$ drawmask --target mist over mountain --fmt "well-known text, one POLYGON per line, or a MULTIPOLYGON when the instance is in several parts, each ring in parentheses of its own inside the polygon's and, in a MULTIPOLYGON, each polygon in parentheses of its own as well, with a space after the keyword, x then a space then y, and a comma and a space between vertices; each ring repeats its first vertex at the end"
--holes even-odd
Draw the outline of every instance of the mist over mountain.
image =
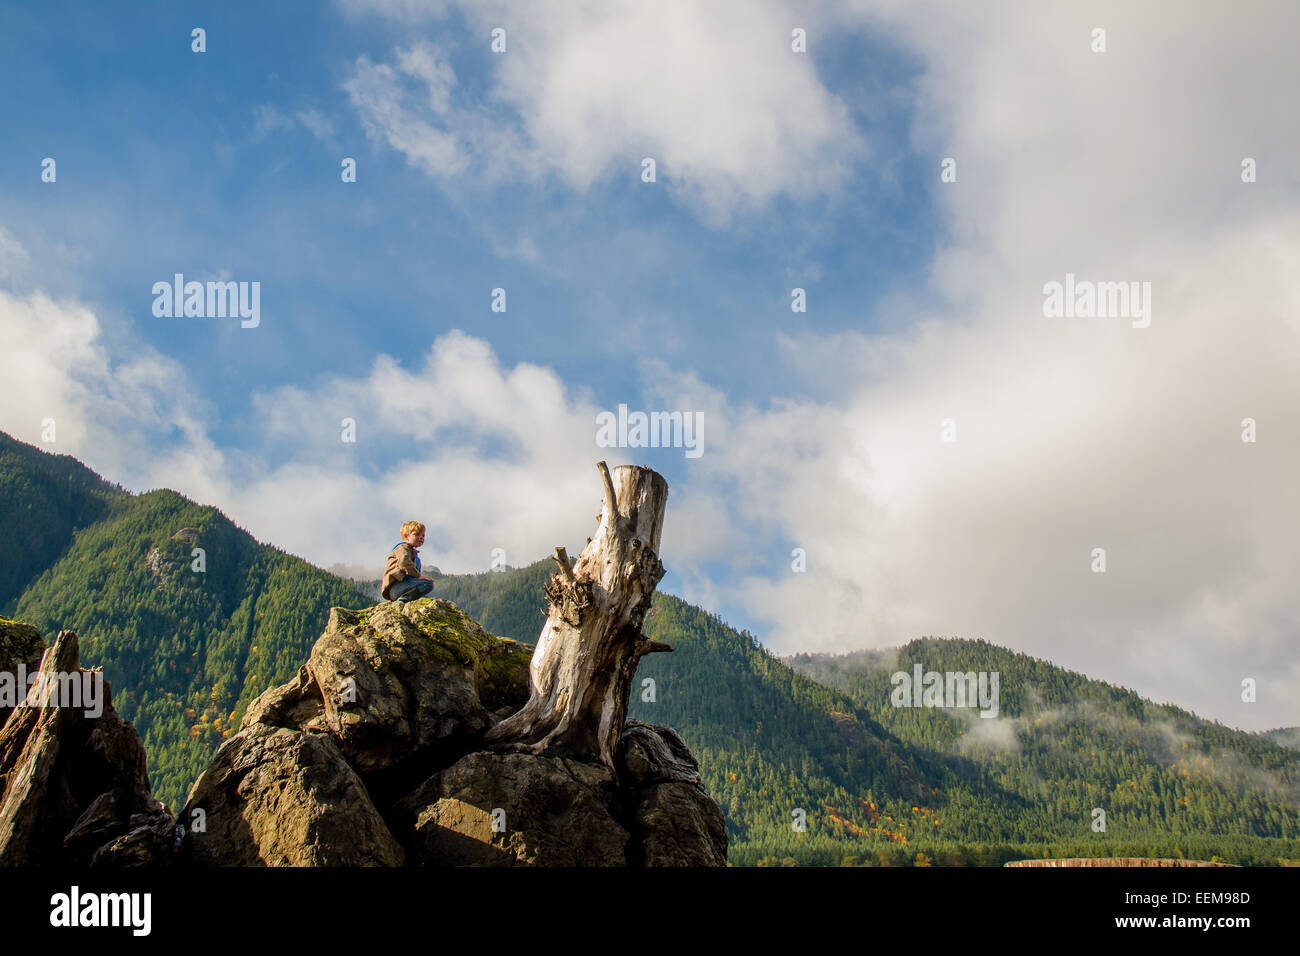
POLYGON ((1300 727, 1287 727, 1266 731, 1261 736, 1271 740, 1280 745, 1292 749, 1300 749, 1300 727))

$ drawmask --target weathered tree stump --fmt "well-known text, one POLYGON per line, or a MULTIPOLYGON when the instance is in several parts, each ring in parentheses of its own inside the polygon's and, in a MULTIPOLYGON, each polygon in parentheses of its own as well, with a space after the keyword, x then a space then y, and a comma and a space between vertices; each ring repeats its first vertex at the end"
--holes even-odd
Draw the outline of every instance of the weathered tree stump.
POLYGON ((617 773, 615 757, 627 714, 630 688, 639 659, 647 653, 672 650, 668 645, 646 640, 640 629, 654 590, 665 571, 657 555, 667 495, 667 483, 656 471, 639 466, 617 466, 612 476, 603 461, 598 464, 605 489, 597 530, 572 568, 563 547, 556 548, 557 572, 547 585, 548 615, 530 664, 530 699, 520 711, 493 727, 485 738, 495 749, 598 759, 617 773))

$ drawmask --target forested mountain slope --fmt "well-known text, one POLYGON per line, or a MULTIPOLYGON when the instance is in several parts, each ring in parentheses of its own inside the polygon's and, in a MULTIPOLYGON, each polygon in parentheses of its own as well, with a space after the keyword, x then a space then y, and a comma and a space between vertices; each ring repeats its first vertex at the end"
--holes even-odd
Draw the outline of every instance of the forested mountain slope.
POLYGON ((173 807, 182 804, 188 786, 208 764, 215 749, 237 724, 247 703, 267 687, 285 680, 300 666, 323 627, 330 607, 369 604, 351 584, 251 537, 213 508, 198 505, 172 491, 161 490, 135 496, 107 483, 73 459, 47 455, 0 434, 0 536, 8 581, 25 583, 20 591, 3 594, 5 616, 36 625, 49 643, 60 628, 78 631, 83 661, 103 667, 120 715, 134 724, 147 748, 154 794, 173 807), (31 528, 55 528, 60 536, 36 534, 39 547, 22 547, 31 528))
MULTIPOLYGON (((843 692, 893 736, 942 760, 948 793, 981 802, 985 795, 1006 795, 976 812, 956 813, 947 823, 948 835, 964 840, 1074 840, 1083 846, 1102 839, 1145 841, 1169 848, 1201 846, 1187 855, 1225 855, 1262 837, 1294 843, 1300 834, 1300 755, 1266 735, 1241 732, 1173 706, 1156 704, 1130 691, 982 641, 924 638, 892 650, 841 655, 796 655, 786 661, 799 672, 843 692), (893 674, 913 675, 918 664, 923 672, 999 674, 997 717, 979 717, 979 707, 895 707, 893 674), (1105 833, 1092 830, 1098 809, 1104 812, 1105 833)), ((1274 848, 1294 856, 1294 851, 1279 843, 1274 848)))
MULTIPOLYGON (((1281 745, 1289 734, 1249 735, 984 642, 925 639, 890 652, 781 660, 767 653, 752 636, 671 595, 657 594, 644 630, 676 650, 641 660, 630 716, 677 728, 699 760, 703 779, 726 813, 733 863, 997 863, 1024 856, 1104 855, 1175 856, 1269 864, 1300 857, 1300 752, 1281 745), (999 671, 999 716, 986 720, 970 710, 892 707, 890 674, 916 664, 927 670, 999 671), (1106 813, 1106 831, 1092 829, 1098 807, 1106 813)), ((292 676, 305 661, 333 606, 360 608, 376 603, 376 582, 345 581, 253 538, 218 512, 166 490, 131 496, 67 456, 53 456, 0 435, 0 614, 37 625, 48 640, 62 627, 79 631, 85 664, 104 666, 120 714, 135 724, 148 750, 154 793, 175 808, 257 693, 292 676)), ((492 633, 534 643, 543 623, 544 587, 554 565, 542 561, 521 569, 438 577, 435 594, 454 601, 492 633)))

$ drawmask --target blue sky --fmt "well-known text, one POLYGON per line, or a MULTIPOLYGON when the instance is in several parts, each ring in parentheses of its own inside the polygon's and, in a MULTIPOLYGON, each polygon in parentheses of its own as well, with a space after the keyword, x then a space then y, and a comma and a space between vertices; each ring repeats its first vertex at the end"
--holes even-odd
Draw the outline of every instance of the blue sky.
POLYGON ((1259 1, 1243 21, 1210 6, 1188 18, 1167 4, 992 5, 978 14, 961 4, 842 0, 811 4, 345 0, 315 4, 8 4, 0 12, 0 371, 12 385, 0 402, 0 428, 39 444, 47 416, 60 423, 55 446, 136 490, 165 485, 222 508, 256 535, 319 563, 376 564, 401 519, 429 522, 425 559, 453 572, 485 569, 495 546, 521 565, 562 544, 579 551, 600 494, 593 461, 648 463, 670 482, 663 588, 718 612, 782 652, 894 645, 923 634, 984 637, 1249 727, 1300 722, 1282 691, 1300 678, 1292 581, 1300 556, 1282 531, 1300 511, 1286 475, 1298 464, 1294 404, 1297 120, 1282 91, 1296 88, 1293 8, 1259 1), (1046 320, 1041 289, 1065 275, 1153 283, 1154 322, 1046 320), (261 282, 261 322, 154 317, 151 287, 174 275, 261 282), (594 415, 617 407, 702 413, 705 450, 596 448, 594 415), (1239 678, 1260 674, 1276 683, 1253 709, 1239 700, 1239 678), (1259 419, 1261 441, 1243 445, 1240 422, 1259 419), (341 418, 357 419, 357 443, 340 442, 341 418), (1112 558, 1104 578, 1089 563, 1098 545, 1112 558), (357 160, 357 183, 340 181, 343 157, 357 160), (943 158, 956 157, 957 183, 940 181, 943 158), (42 158, 57 160, 57 183, 41 182, 42 158), (806 288, 808 311, 791 312, 792 288, 806 288), (645 156, 657 160, 657 183, 640 180, 645 156), (1259 180, 1243 183, 1241 161, 1258 160, 1259 180), (193 27, 206 29, 206 53, 191 52, 193 27), (490 51, 493 28, 506 29, 507 51, 490 51), (793 28, 806 30, 807 53, 791 51, 793 28), (507 290, 507 312, 489 309, 496 287, 507 290), (807 572, 792 569, 792 549, 805 549, 807 572), (951 418, 961 439, 938 438, 951 418))
MULTIPOLYGON (((629 152, 581 191, 548 174, 541 182, 462 187, 437 181, 384 144, 370 141, 343 88, 361 56, 380 61, 409 40, 404 25, 348 16, 339 8, 305 3, 254 9, 250 6, 149 4, 111 13, 71 4, 8 9, 2 77, 5 87, 42 91, 6 104, 5 192, 0 213, 30 250, 75 236, 79 263, 60 279, 135 336, 185 365, 197 392, 214 403, 213 436, 237 444, 251 391, 271 383, 309 383, 329 373, 360 374, 377 352, 405 357, 454 327, 484 338, 504 363, 537 362, 592 390, 605 408, 627 399, 641 356, 650 355, 702 373, 731 397, 762 404, 773 396, 825 391, 825 383, 792 380, 774 346, 777 332, 863 330, 880 295, 914 282, 931 257, 936 236, 929 159, 906 144, 908 56, 861 33, 829 43, 820 79, 856 105, 855 124, 880 144, 851 168, 852 187, 805 203, 778 199, 717 229, 674 200, 670 170, 653 186, 640 182, 640 153, 629 152), (153 318, 149 287, 179 270, 201 281, 221 272, 262 281, 264 324, 255 337, 231 327, 153 318), (57 158, 60 177, 56 192, 28 173, 34 152, 57 158), (650 323, 664 342, 623 344, 619 329, 632 317, 650 323), (501 252, 524 235, 543 245, 544 262, 524 263, 501 252), (790 311, 790 288, 807 287, 815 307, 802 315, 790 311), (342 184, 338 167, 344 155, 358 159, 358 183, 342 184), (292 117, 313 110, 329 130, 317 136, 292 117), (197 23, 207 30, 208 52, 191 53, 189 31, 197 23), (507 289, 508 313, 489 311, 490 289, 507 289), (849 69, 863 59, 872 66, 866 74, 849 69)), ((504 115, 490 94, 496 57, 454 12, 433 33, 448 54, 465 108, 504 115)), ((681 464, 666 454, 659 464, 670 471, 681 464)))
MULTIPOLYGON (((831 383, 794 375, 777 350, 776 335, 870 329, 874 302, 889 291, 916 283, 936 243, 930 162, 907 145, 908 77, 918 69, 915 57, 865 33, 826 37, 817 75, 852 106, 854 124, 877 143, 851 166, 851 188, 803 201, 779 196, 765 206, 739 213, 723 227, 702 220, 673 196, 671 170, 652 185, 641 182, 641 153, 628 151, 581 191, 550 174, 537 183, 448 184, 411 165, 403 155, 369 138, 344 89, 360 58, 382 60, 411 39, 407 25, 322 5, 145 4, 112 11, 68 4, 18 6, 5 11, 4 88, 41 91, 6 104, 8 136, 0 214, 24 247, 49 256, 50 287, 94 303, 111 336, 147 344, 184 367, 189 390, 206 403, 209 437, 276 466, 287 459, 278 442, 256 440, 251 395, 259 389, 363 374, 377 353, 413 361, 440 335, 459 328, 487 341, 503 364, 542 363, 610 409, 637 400, 640 359, 651 357, 700 373, 734 400, 765 405, 775 397, 835 394, 831 383), (261 281, 264 322, 253 336, 232 324, 153 317, 150 287, 178 271, 199 282, 220 276, 261 281), (58 191, 29 173, 34 153, 56 157, 58 191), (544 244, 544 261, 529 263, 503 252, 522 237, 544 244), (799 314, 789 308, 791 288, 805 287, 815 307, 799 314), (358 182, 340 182, 341 158, 358 160, 358 182), (490 312, 490 290, 507 289, 507 313, 490 312), (206 53, 191 50, 193 26, 206 29, 206 53), (319 118, 316 133, 296 118, 305 112, 319 118), (70 262, 51 247, 76 242, 70 262)), ((494 60, 487 41, 453 9, 432 30, 457 79, 464 107, 513 121, 492 97, 494 60)), ((680 453, 650 449, 641 455, 673 482, 687 465, 680 453)), ((366 460, 372 475, 384 473, 385 454, 366 460)))

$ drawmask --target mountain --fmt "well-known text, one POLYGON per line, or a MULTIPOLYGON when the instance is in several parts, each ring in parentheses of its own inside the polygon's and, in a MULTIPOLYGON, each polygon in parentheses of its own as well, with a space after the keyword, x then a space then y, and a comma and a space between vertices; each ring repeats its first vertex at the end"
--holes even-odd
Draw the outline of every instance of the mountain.
MULTIPOLYGON (((671 595, 655 594, 645 634, 676 649, 641 660, 629 716, 675 729, 698 760, 700 776, 726 817, 730 863, 994 864, 1031 856, 1163 856, 1262 864, 1300 858, 1300 753, 1262 735, 1245 734, 990 644, 928 639, 888 653, 780 660, 763 649, 756 638, 671 595), (1000 715, 994 719, 889 705, 889 673, 915 664, 939 670, 1000 670, 1000 715), (1106 811, 1107 831, 1092 831, 1094 807, 1106 811)), ((69 457, 50 455, 0 434, 0 539, 9 544, 0 560, 0 614, 36 625, 45 634, 76 629, 86 665, 103 665, 120 716, 134 723, 146 746, 154 794, 176 809, 258 693, 291 680, 330 618, 330 607, 363 608, 375 603, 375 583, 343 580, 257 540, 216 511, 167 490, 130 495, 69 457)), ((454 602, 492 634, 532 644, 540 631, 550 561, 479 575, 438 575, 434 595, 454 602)))
MULTIPOLYGON (((1206 720, 1173 705, 1152 703, 1137 694, 984 641, 924 638, 894 649, 841 655, 796 655, 786 660, 792 668, 845 694, 898 740, 923 750, 932 760, 952 805, 965 809, 947 822, 948 835, 964 841, 1076 841, 1080 846, 1104 837, 1146 841, 1203 858, 1260 852, 1292 857, 1300 827, 1300 758, 1277 739, 1285 733, 1251 734, 1206 720), (918 672, 999 675, 998 716, 983 719, 977 707, 896 706, 894 674, 913 675, 918 672), (1097 809, 1104 811, 1106 831, 1092 836, 1097 809)), ((1180 855, 1144 851, 1133 855, 1180 855)))
POLYGON ((7 543, 0 555, 0 609, 9 606, 41 569, 48 567, 67 548, 75 530, 90 524, 102 517, 113 503, 127 497, 124 490, 107 482, 71 456, 50 454, 0 433, 0 539, 7 543))
MULTIPOLYGON (((671 595, 656 594, 644 627, 647 637, 673 645, 674 653, 649 655, 640 664, 629 716, 676 728, 698 759, 702 778, 727 815, 731 863, 911 864, 919 858, 942 863, 996 864, 1029 856, 1144 856, 1271 864, 1300 857, 1300 758, 1265 735, 1245 733, 984 641, 924 639, 896 649, 837 656, 801 655, 783 661, 766 652, 752 636, 671 595), (925 671, 999 670, 999 715, 981 719, 976 712, 893 707, 891 675, 920 663, 925 671), (1094 807, 1106 811, 1106 831, 1094 831, 1094 807), (794 829, 801 809, 805 830, 794 829)), ((495 633, 530 641, 536 628, 526 621, 543 606, 539 590, 554 566, 544 561, 516 572, 440 578, 434 593, 498 618, 495 633), (518 620, 519 631, 500 626, 518 620)))
POLYGON ((307 656, 333 606, 362 606, 371 603, 354 586, 276 548, 261 544, 214 508, 201 506, 168 489, 130 495, 69 457, 48 455, 0 433, 0 539, 10 544, 2 555, 8 590, 0 591, 0 613, 52 635, 65 628, 80 633, 82 659, 103 667, 120 717, 134 725, 148 752, 154 795, 174 808, 182 805, 189 785, 209 763, 216 746, 237 727, 247 704, 264 689, 285 680, 307 656), (13 543, 30 541, 34 547, 15 547, 13 543))

